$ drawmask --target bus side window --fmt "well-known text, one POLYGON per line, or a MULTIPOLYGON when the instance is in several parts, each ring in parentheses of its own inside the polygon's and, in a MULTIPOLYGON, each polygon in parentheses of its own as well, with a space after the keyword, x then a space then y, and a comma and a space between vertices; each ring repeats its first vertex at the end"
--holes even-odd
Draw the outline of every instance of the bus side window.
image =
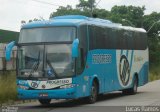
POLYGON ((124 43, 124 49, 130 50, 134 49, 133 42, 134 41, 132 35, 132 31, 128 31, 126 29, 123 33, 124 41, 123 45, 124 43))
POLYGON ((125 47, 125 37, 123 35, 123 30, 121 29, 117 29, 117 41, 118 39, 117 45, 117 49, 124 49, 125 47))
POLYGON ((146 33, 142 33, 142 35, 144 43, 144 49, 147 49, 148 43, 148 41, 147 38, 148 40, 147 35, 146 33))
POLYGON ((110 44, 110 49, 117 49, 118 45, 117 41, 118 42, 117 30, 112 28, 113 29, 107 29, 109 30, 108 34, 109 32, 109 38, 111 38, 111 43, 110 41, 111 46, 110 44))
POLYGON ((77 59, 77 73, 80 74, 82 73, 85 67, 87 54, 88 49, 88 45, 87 32, 87 25, 82 25, 82 27, 81 25, 79 29, 79 33, 78 37, 80 42, 79 47, 79 55, 77 59))
POLYGON ((133 44, 134 40, 133 35, 133 31, 128 31, 128 36, 127 34, 128 40, 127 39, 128 43, 127 41, 128 46, 128 50, 133 50, 134 48, 134 42, 133 44))

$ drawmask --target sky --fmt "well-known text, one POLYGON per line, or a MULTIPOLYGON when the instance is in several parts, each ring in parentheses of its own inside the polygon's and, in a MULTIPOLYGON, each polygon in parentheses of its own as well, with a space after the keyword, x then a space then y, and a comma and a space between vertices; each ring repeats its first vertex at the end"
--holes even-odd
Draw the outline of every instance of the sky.
MULTIPOLYGON (((39 18, 49 19, 50 14, 53 12, 55 12, 58 7, 61 6, 72 5, 70 6, 75 7, 79 0, 0 0, 0 29, 15 31, 19 31, 21 26, 21 20, 28 21, 35 18, 41 19, 39 18), (46 2, 50 4, 43 3, 46 2)), ((96 2, 100 1, 97 7, 100 8, 102 8, 107 10, 111 10, 111 8, 115 5, 126 5, 141 6, 145 5, 146 9, 145 14, 149 14, 153 12, 153 11, 160 12, 160 0, 96 0, 96 2)))

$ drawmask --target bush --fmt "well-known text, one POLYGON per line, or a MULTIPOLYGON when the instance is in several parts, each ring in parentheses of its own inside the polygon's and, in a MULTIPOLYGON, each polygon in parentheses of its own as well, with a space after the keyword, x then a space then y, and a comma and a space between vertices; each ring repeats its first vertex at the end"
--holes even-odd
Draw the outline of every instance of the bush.
POLYGON ((13 101, 17 99, 16 82, 16 73, 13 71, 6 71, 4 72, 0 72, 0 104, 6 102, 8 102, 13 101))
POLYGON ((150 69, 149 80, 151 81, 160 79, 160 65, 156 65, 158 66, 151 66, 150 69))

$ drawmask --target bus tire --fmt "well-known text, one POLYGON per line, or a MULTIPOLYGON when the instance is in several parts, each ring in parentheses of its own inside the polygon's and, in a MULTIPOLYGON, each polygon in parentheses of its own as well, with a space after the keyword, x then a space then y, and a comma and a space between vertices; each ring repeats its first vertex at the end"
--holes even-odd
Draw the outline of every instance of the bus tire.
POLYGON ((138 78, 136 76, 133 83, 133 87, 128 89, 126 89, 122 91, 123 93, 124 94, 129 95, 133 95, 137 93, 138 83, 138 78))
POLYGON ((93 80, 93 82, 90 92, 90 96, 88 98, 88 103, 92 104, 96 102, 98 93, 98 85, 95 80, 94 82, 93 80))
POLYGON ((51 100, 52 99, 39 99, 40 104, 45 105, 46 105, 50 104, 51 100))

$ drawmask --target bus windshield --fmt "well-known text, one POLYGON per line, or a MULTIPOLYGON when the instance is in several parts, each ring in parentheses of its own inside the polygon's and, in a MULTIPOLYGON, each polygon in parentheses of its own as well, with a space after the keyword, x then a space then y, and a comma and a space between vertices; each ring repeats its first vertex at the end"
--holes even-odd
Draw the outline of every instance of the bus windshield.
POLYGON ((26 29, 22 29, 20 33, 19 43, 29 43, 44 42, 59 42, 64 41, 62 42, 67 41, 73 41, 76 36, 76 28, 74 27, 49 27, 45 28, 38 28, 26 29))
POLYGON ((60 78, 72 76, 74 75, 74 61, 72 60, 71 51, 71 44, 52 44, 50 45, 36 45, 20 46, 18 50, 18 76, 21 77, 34 77, 41 78, 47 77, 56 78, 60 78))

